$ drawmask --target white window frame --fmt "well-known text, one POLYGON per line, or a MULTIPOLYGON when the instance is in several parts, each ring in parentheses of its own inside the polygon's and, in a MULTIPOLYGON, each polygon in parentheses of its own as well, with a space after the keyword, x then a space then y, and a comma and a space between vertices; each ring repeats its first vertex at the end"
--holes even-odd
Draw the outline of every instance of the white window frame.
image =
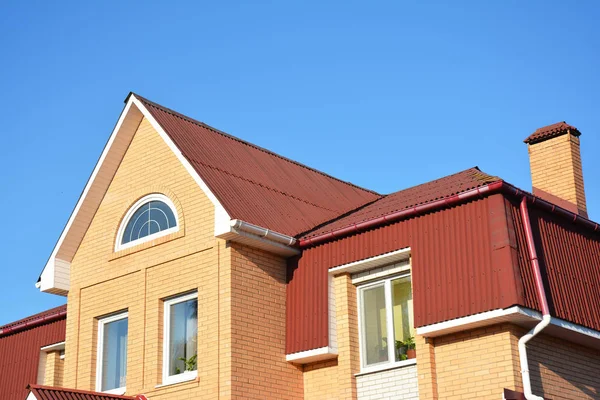
POLYGON ((174 203, 165 195, 157 193, 153 193, 142 197, 131 206, 125 215, 122 221, 117 234, 115 245, 115 251, 126 249, 155 239, 178 231, 180 228, 179 217, 174 203), (124 244, 122 244, 123 235, 130 220, 134 213, 143 205, 151 201, 159 201, 165 203, 170 208, 174 215, 176 223, 176 226, 155 233, 138 239, 133 240, 124 244))
POLYGON ((176 375, 169 375, 170 345, 169 347, 170 339, 170 314, 171 306, 180 303, 198 298, 198 294, 197 291, 194 292, 175 296, 165 300, 164 303, 163 338, 163 376, 162 385, 168 385, 192 380, 196 379, 199 360, 197 359, 195 371, 185 371, 176 375))
POLYGON ((413 359, 395 361, 395 336, 393 318, 392 295, 392 290, 391 281, 401 278, 408 278, 412 282, 412 277, 410 271, 402 273, 390 275, 383 278, 363 283, 357 285, 357 302, 359 326, 359 339, 361 374, 378 371, 415 364, 417 360, 413 359), (366 289, 384 285, 386 312, 386 320, 388 344, 388 361, 378 363, 369 365, 366 364, 366 347, 364 326, 363 299, 363 294, 366 289), (391 341, 394 345, 390 345, 390 337, 391 341))
MULTIPOLYGON (((96 376, 96 391, 109 394, 123 395, 126 391, 126 386, 104 391, 102 391, 102 375, 103 353, 104 326, 109 323, 128 318, 128 312, 122 312, 98 320, 97 349, 96 376)), ((127 346, 129 346, 129 331, 128 334, 128 341, 127 346)), ((129 324, 128 326, 128 332, 129 330, 129 324)))

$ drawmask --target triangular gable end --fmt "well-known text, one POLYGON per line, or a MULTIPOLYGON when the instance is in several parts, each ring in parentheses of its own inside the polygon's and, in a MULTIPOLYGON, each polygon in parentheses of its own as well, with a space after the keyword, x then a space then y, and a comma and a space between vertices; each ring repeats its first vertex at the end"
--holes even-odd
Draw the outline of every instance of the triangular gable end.
POLYGON ((112 133, 91 175, 36 284, 41 291, 65 296, 68 294, 70 277, 70 264, 125 154, 141 121, 146 118, 160 136, 174 153, 188 172, 211 201, 215 208, 215 236, 222 237, 228 236, 232 233, 231 219, 228 213, 200 176, 183 155, 179 149, 142 103, 136 98, 134 94, 130 93, 126 100, 126 104, 112 133))

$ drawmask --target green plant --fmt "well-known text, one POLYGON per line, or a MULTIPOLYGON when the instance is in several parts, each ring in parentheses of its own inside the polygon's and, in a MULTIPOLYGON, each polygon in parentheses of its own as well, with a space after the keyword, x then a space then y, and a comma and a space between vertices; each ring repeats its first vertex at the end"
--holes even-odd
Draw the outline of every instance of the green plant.
MULTIPOLYGON (((195 371, 196 369, 197 359, 197 355, 194 355, 187 359, 183 357, 180 357, 179 360, 183 361, 185 366, 185 371, 195 371)), ((178 368, 176 368, 176 372, 178 375, 182 371, 178 368)))
POLYGON ((416 347, 414 340, 414 337, 411 336, 404 340, 403 345, 409 350, 415 349, 416 347))

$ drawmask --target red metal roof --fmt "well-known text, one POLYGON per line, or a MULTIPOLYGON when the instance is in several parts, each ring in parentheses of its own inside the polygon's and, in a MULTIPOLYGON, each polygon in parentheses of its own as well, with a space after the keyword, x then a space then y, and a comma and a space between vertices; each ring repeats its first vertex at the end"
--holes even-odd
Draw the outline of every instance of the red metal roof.
POLYGON ((0 336, 4 336, 21 330, 30 328, 58 319, 67 317, 66 316, 67 305, 66 304, 39 313, 7 324, 0 327, 0 336))
POLYGON ((499 178, 482 172, 477 166, 451 175, 387 195, 372 203, 360 209, 334 221, 318 228, 304 235, 302 239, 314 237, 340 229, 374 219, 394 212, 403 210, 436 200, 447 198, 456 194, 502 180, 499 178))
POLYGON ((89 391, 43 386, 37 385, 30 385, 27 387, 37 400, 119 400, 117 399, 126 400, 134 400, 136 397, 126 396, 114 395, 89 391))
POLYGON ((209 187, 233 219, 238 219, 291 236, 295 236, 380 198, 379 194, 338 179, 227 134, 207 125, 135 95, 142 102, 209 187))
POLYGON ((12 400, 26 397, 26 385, 37 380, 40 351, 41 347, 65 341, 66 319, 65 306, 61 306, 3 326, 3 333, 0 337, 0 400, 12 400))
POLYGON ((525 143, 531 144, 543 141, 548 139, 566 134, 570 132, 573 136, 580 136, 581 134, 579 130, 573 126, 569 125, 564 121, 556 123, 538 129, 524 140, 525 143))

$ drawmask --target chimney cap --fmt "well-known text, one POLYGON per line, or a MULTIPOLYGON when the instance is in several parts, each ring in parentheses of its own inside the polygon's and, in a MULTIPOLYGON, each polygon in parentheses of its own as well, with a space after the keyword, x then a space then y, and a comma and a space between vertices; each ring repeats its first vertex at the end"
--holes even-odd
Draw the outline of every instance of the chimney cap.
POLYGON ((556 123, 538 129, 532 134, 524 140, 524 143, 531 144, 540 142, 556 137, 569 133, 577 137, 581 135, 581 132, 575 127, 568 124, 564 121, 556 123))

